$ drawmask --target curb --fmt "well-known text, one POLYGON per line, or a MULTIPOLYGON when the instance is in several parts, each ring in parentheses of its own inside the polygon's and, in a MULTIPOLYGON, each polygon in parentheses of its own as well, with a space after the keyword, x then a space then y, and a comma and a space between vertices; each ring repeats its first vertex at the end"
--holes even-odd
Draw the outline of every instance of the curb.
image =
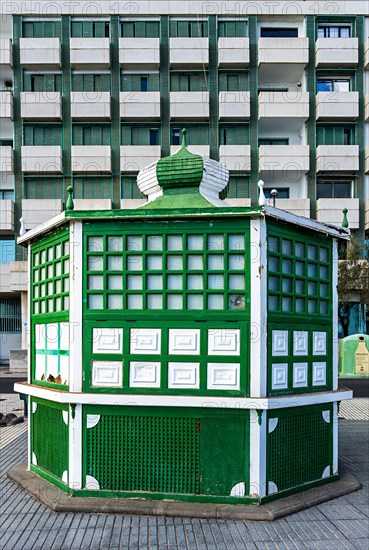
POLYGON ((66 493, 27 469, 27 463, 21 463, 7 472, 7 476, 53 511, 60 512, 133 514, 178 517, 266 521, 272 521, 361 489, 361 484, 351 473, 344 473, 339 480, 326 485, 307 490, 298 494, 282 498, 273 502, 254 506, 250 505, 199 503, 171 501, 165 500, 149 500, 130 498, 74 497, 66 493))

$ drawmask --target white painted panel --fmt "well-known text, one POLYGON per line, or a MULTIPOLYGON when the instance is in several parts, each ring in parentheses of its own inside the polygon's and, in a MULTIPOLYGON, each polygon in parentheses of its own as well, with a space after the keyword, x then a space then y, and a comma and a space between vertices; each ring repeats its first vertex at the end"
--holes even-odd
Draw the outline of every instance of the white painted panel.
POLYGON ((293 387, 306 387, 308 383, 308 364, 306 363, 294 363, 293 366, 293 387))
POLYGON ((326 355, 326 332, 313 332, 313 355, 326 355))
POLYGON ((60 350, 69 350, 69 323, 61 323, 60 326, 60 350))
POLYGON ((36 350, 45 349, 46 333, 46 325, 42 324, 39 324, 35 325, 35 340, 36 350))
POLYGON ((57 350, 58 348, 58 323, 50 323, 46 325, 47 329, 47 348, 50 350, 57 350))
POLYGON ((60 355, 60 375, 62 379, 62 383, 67 382, 68 384, 69 378, 69 356, 64 355, 60 355))
POLYGON ((233 330, 229 329, 209 329, 208 332, 208 355, 240 355, 240 330, 238 329, 233 330))
POLYGON ((240 364, 228 363, 208 363, 207 368, 207 389, 214 389, 237 390, 240 388, 240 364))
POLYGON ((123 363, 119 361, 93 361, 92 366, 92 386, 117 387, 121 387, 122 383, 122 373, 123 363))
POLYGON ((302 355, 308 355, 308 332, 306 331, 294 331, 293 336, 293 354, 297 356, 302 355))
POLYGON ((140 354, 159 354, 161 345, 161 329, 156 329, 152 328, 148 329, 135 329, 130 330, 131 337, 130 338, 130 352, 140 354))
POLYGON ((160 387, 160 362, 154 362, 136 361, 134 362, 130 362, 130 387, 160 387))
POLYGON ((45 376, 51 374, 55 377, 57 376, 58 372, 58 357, 55 355, 47 355, 46 358, 46 371, 45 376))
POLYGON ((93 353, 123 353, 123 329, 117 328, 93 328, 93 353))
POLYGON ((326 383, 326 363, 324 362, 313 362, 313 375, 312 382, 313 386, 325 385, 326 383))
POLYGON ((288 364, 286 363, 280 364, 272 364, 272 389, 286 389, 288 385, 288 364))
POLYGON ((272 330, 272 356, 288 356, 288 331, 283 330, 272 330))
POLYGON ((199 377, 200 363, 172 362, 168 362, 168 388, 199 388, 199 377))
POLYGON ((44 376, 45 372, 45 356, 43 355, 36 354, 35 362, 36 362, 35 378, 38 380, 40 380, 43 374, 44 376))
POLYGON ((169 329, 169 354, 190 355, 198 355, 200 352, 200 329, 169 329))

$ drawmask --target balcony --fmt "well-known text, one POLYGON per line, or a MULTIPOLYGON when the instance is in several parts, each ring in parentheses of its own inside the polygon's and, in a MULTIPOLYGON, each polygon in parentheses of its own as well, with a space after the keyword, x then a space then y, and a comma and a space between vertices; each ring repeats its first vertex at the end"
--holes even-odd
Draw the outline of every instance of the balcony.
POLYGON ((24 226, 27 231, 57 215, 63 210, 63 204, 61 199, 22 199, 22 216, 24 220, 24 226))
POLYGON ((12 66, 12 43, 10 39, 8 38, 0 38, 0 65, 2 66, 2 70, 3 70, 3 66, 7 67, 10 69, 12 66))
POLYGON ((273 64, 278 63, 290 65, 291 64, 300 64, 304 66, 309 62, 309 51, 308 47, 309 43, 308 38, 300 37, 302 38, 260 38, 258 42, 258 61, 259 65, 264 64, 273 64))
POLYGON ((34 119, 39 120, 62 120, 62 109, 61 92, 42 91, 44 92, 21 92, 21 117, 26 120, 30 120, 34 119))
POLYGON ((72 166, 72 171, 75 172, 111 172, 111 150, 110 146, 93 145, 95 146, 71 146, 72 166))
POLYGON ((106 210, 112 210, 112 199, 89 199, 83 198, 85 199, 74 199, 74 209, 83 211, 106 210))
POLYGON ((244 68, 249 66, 249 38, 244 38, 220 37, 218 40, 218 66, 221 68, 227 67, 232 68, 244 68))
POLYGON ((123 118, 141 119, 150 120, 160 120, 160 92, 120 92, 120 117, 123 118))
POLYGON ((60 38, 20 38, 20 63, 24 69, 33 69, 37 68, 37 70, 44 69, 59 69, 61 66, 61 53, 60 38))
POLYGON ((0 263, 0 293, 9 293, 10 287, 10 263, 0 263))
POLYGON ((365 230, 369 230, 369 200, 366 200, 365 203, 365 230))
POLYGON ((365 121, 368 122, 369 122, 369 94, 366 94, 365 97, 365 121))
POLYGON ((296 173, 296 176, 306 173, 309 169, 309 145, 259 145, 259 171, 269 173, 271 172, 296 173))
POLYGON ((11 200, 0 200, 0 234, 13 233, 14 231, 14 202, 11 200))
POLYGON ((316 150, 316 158, 317 164, 316 168, 317 172, 328 171, 354 172, 359 170, 359 145, 319 145, 316 150))
POLYGON ((316 41, 316 67, 320 68, 345 67, 354 67, 358 62, 358 38, 318 38, 316 41))
MULTIPOLYGON (((204 157, 209 157, 210 155, 210 149, 209 145, 191 145, 191 143, 188 147, 190 151, 191 152, 195 154, 200 155, 204 157)), ((180 147, 179 145, 172 145, 170 149, 170 154, 172 155, 179 151, 180 147)))
POLYGON ((84 69, 89 69, 93 68, 106 69, 110 68, 110 49, 109 38, 70 38, 70 63, 73 68, 84 69))
POLYGON ((194 68, 202 68, 208 65, 209 61, 208 38, 192 38, 183 37, 179 38, 170 38, 170 67, 191 69, 194 68))
POLYGON ((326 198, 324 199, 318 199, 316 203, 317 205, 317 220, 326 223, 341 227, 343 216, 342 210, 347 207, 348 211, 347 217, 350 229, 359 229, 359 199, 343 199, 326 198))
POLYGON ((229 171, 251 171, 251 154, 250 145, 221 145, 219 148, 219 161, 225 164, 229 171))
POLYGON ((171 119, 182 119, 187 120, 198 119, 205 120, 209 118, 209 92, 170 92, 170 109, 171 119))
POLYGON ((0 119, 8 119, 8 121, 12 121, 13 119, 13 96, 11 92, 9 91, 0 91, 0 119))
POLYGON ((10 271, 10 290, 14 292, 28 292, 28 261, 13 261, 9 263, 10 271))
POLYGON ((14 173, 14 157, 13 148, 10 146, 0 146, 0 172, 5 173, 3 172, 11 174, 14 173))
POLYGON ((358 118, 359 114, 359 96, 358 92, 318 92, 316 96, 316 119, 321 121, 328 120, 336 121, 354 120, 358 118))
POLYGON ((122 67, 132 69, 158 69, 160 65, 160 38, 119 38, 119 62, 122 67))
POLYGON ((76 120, 80 119, 87 120, 93 120, 97 119, 110 120, 110 92, 71 92, 71 117, 76 120))
POLYGON ((120 164, 122 172, 136 172, 144 168, 148 165, 160 159, 161 155, 161 147, 156 145, 154 146, 147 145, 143 146, 139 145, 133 145, 129 146, 120 146, 120 164))
POLYGON ((62 150, 60 146, 22 146, 21 151, 22 171, 26 173, 39 173, 43 172, 52 173, 62 173, 62 150))
POLYGON ((278 118, 282 119, 289 118, 296 118, 301 119, 301 123, 309 118, 309 93, 301 91, 300 89, 295 89, 287 92, 267 91, 260 92, 258 97, 259 111, 259 119, 268 118, 278 118))
MULTIPOLYGON (((307 199, 278 199, 277 197, 275 206, 278 208, 297 215, 309 218, 310 216, 310 199, 306 198, 307 199)), ((272 205, 272 200, 268 202, 272 205)))
POLYGON ((228 120, 237 119, 237 120, 250 118, 250 92, 245 91, 233 92, 226 92, 224 91, 219 93, 219 120, 228 120))

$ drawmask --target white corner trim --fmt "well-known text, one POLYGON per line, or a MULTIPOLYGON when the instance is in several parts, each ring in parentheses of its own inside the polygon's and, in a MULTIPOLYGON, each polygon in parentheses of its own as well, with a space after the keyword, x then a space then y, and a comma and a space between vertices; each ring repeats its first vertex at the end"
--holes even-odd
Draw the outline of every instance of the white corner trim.
POLYGON ((279 419, 277 418, 270 418, 268 422, 268 433, 271 433, 276 429, 278 422, 279 419))
POLYGON ((333 435, 333 475, 338 475, 338 402, 334 402, 336 403, 333 403, 333 435))
POLYGON ((100 485, 98 481, 93 476, 87 475, 86 476, 86 483, 85 488, 89 490, 98 490, 100 489, 100 485))
POLYGON ((69 333, 70 345, 69 380, 69 386, 71 391, 82 391, 82 367, 83 363, 82 358, 83 331, 82 316, 82 277, 83 255, 83 226, 81 221, 73 221, 70 225, 70 321, 70 329, 69 333))
POLYGON ((69 468, 68 483, 70 488, 77 490, 82 488, 82 405, 75 405, 74 411, 70 409, 69 439, 69 468))
POLYGON ((96 414, 97 415, 92 414, 88 414, 86 418, 87 425, 87 429, 89 429, 95 426, 99 423, 100 419, 100 415, 96 414))
POLYGON ((332 352, 332 364, 333 390, 338 390, 338 366, 339 354, 338 331, 338 295, 337 291, 338 277, 338 243, 336 239, 334 239, 332 245, 332 314, 333 318, 332 321, 332 339, 333 343, 332 352))
POLYGON ((230 496, 239 497, 241 497, 245 496, 245 484, 244 482, 240 482, 233 486, 233 487, 231 490, 230 496))
POLYGON ((332 468, 328 465, 324 470, 321 477, 323 478, 321 479, 325 478, 330 477, 330 468, 332 468))
POLYGON ((266 438, 266 412, 263 411, 260 418, 257 410, 250 410, 250 483, 250 496, 252 496, 260 499, 266 496, 266 438))

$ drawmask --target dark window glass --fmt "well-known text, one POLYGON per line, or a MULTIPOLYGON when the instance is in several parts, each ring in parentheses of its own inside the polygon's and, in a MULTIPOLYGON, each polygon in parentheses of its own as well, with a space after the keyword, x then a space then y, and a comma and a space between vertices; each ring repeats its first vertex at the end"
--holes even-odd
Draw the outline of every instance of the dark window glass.
POLYGON ((289 142, 288 138, 264 138, 266 139, 262 138, 258 140, 258 145, 287 145, 290 143, 289 142))
POLYGON ((272 28, 261 28, 260 32, 260 36, 263 37, 277 38, 290 37, 298 37, 298 29, 296 28, 280 28, 274 27, 276 28, 270 27, 272 28))
POLYGON ((345 26, 323 25, 319 25, 317 34, 318 38, 346 38, 351 36, 351 26, 345 26))
POLYGON ((276 189, 278 192, 278 196, 277 194, 276 198, 281 199, 288 199, 289 197, 289 188, 285 188, 274 187, 270 188, 264 188, 264 192, 265 196, 267 199, 271 199, 273 198, 271 194, 270 194, 273 189, 276 189))
POLYGON ((317 182, 317 199, 322 198, 351 198, 352 194, 352 182, 347 180, 335 181, 326 181, 322 180, 317 182))
POLYGON ((324 92, 326 91, 331 92, 335 91, 339 92, 343 92, 350 91, 350 79, 317 79, 317 92, 324 92))

